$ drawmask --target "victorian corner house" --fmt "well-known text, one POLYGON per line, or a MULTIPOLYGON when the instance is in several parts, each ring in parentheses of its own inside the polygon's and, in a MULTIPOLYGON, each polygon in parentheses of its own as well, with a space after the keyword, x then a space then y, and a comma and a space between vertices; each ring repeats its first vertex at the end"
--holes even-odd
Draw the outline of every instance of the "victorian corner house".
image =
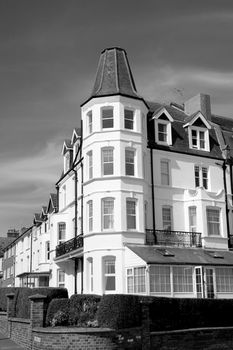
MULTIPOLYGON (((215 298, 233 298, 233 224, 232 220, 233 198, 233 179, 232 175, 233 155, 233 120, 215 115, 211 111, 210 96, 199 94, 180 105, 175 103, 167 104, 146 101, 137 91, 126 53, 123 49, 114 47, 104 50, 101 54, 92 93, 81 106, 81 127, 74 129, 69 140, 65 140, 62 147, 63 173, 55 185, 55 193, 49 195, 47 205, 43 206, 40 213, 35 214, 32 225, 5 248, 5 261, 11 251, 14 257, 12 264, 13 284, 17 286, 52 286, 67 287, 69 294, 80 293, 106 294, 111 293, 123 293, 178 297, 215 298)), ((9 285, 6 271, 3 283, 9 285)))

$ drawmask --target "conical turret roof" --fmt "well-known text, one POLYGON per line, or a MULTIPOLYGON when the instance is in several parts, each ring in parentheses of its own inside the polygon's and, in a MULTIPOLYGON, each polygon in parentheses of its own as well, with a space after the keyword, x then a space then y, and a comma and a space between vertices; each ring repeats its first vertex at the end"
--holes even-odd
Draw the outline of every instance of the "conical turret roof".
POLYGON ((117 47, 108 48, 102 51, 99 61, 96 77, 93 89, 89 100, 94 97, 101 97, 115 95, 121 95, 138 99, 143 100, 143 98, 138 94, 133 77, 129 64, 125 50, 117 47))

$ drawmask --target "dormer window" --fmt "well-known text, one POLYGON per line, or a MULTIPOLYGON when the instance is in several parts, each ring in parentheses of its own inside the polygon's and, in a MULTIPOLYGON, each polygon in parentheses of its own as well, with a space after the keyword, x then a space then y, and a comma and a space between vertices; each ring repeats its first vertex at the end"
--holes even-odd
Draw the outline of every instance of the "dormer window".
POLYGON ((69 170, 70 166, 70 154, 68 151, 65 155, 65 167, 64 171, 67 172, 69 170))
POLYGON ((106 107, 108 108, 103 108, 102 111, 102 127, 103 129, 108 128, 113 128, 114 124, 113 111, 113 107, 106 107))
POLYGON ((165 145, 172 145, 172 132, 171 123, 173 122, 173 118, 170 115, 166 110, 164 107, 163 109, 158 111, 154 118, 155 120, 155 140, 158 144, 165 145))
POLYGON ((209 147, 207 147, 209 142, 208 141, 208 131, 207 129, 192 127, 190 127, 190 146, 195 149, 207 151, 209 147))
POLYGON ((204 151, 208 151, 210 150, 209 139, 209 129, 211 129, 211 126, 204 116, 203 116, 201 112, 197 112, 195 115, 188 118, 189 120, 184 126, 184 128, 188 127, 189 147, 192 149, 200 150, 204 151))

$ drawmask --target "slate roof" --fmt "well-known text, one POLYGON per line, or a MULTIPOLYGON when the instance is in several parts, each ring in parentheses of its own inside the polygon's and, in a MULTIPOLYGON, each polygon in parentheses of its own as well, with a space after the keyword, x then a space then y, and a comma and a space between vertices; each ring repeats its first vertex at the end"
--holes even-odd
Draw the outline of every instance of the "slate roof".
POLYGON ((229 156, 233 161, 233 140, 232 136, 233 130, 233 119, 228 118, 219 116, 212 114, 211 117, 211 122, 207 121, 211 124, 212 128, 209 132, 210 138, 210 152, 208 152, 190 148, 189 143, 187 130, 183 126, 194 117, 188 115, 183 111, 169 105, 159 103, 155 102, 151 102, 145 101, 149 107, 148 120, 148 140, 150 147, 158 149, 162 149, 167 150, 189 154, 195 155, 202 156, 209 158, 223 159, 222 149, 227 145, 229 145, 229 156), (156 144, 155 139, 153 117, 163 106, 175 121, 172 124, 172 145, 170 146, 156 144))
POLYGON ((99 61, 94 86, 90 97, 85 103, 90 99, 94 97, 99 97, 117 95, 121 95, 143 100, 143 98, 138 94, 132 73, 129 64, 125 50, 117 47, 108 48, 102 51, 99 61))
POLYGON ((16 239, 12 237, 13 238, 4 237, 0 237, 0 257, 4 256, 3 255, 3 249, 7 246, 16 239))
POLYGON ((128 245, 126 246, 148 264, 154 264, 185 265, 201 265, 224 266, 233 266, 233 252, 229 251, 220 251, 208 250, 196 248, 180 248, 152 246, 136 245, 128 245), (167 255, 163 253, 167 250, 167 255))
POLYGON ((52 204, 54 208, 55 209, 56 209, 58 204, 57 201, 57 195, 53 193, 51 193, 50 196, 52 203, 52 204))

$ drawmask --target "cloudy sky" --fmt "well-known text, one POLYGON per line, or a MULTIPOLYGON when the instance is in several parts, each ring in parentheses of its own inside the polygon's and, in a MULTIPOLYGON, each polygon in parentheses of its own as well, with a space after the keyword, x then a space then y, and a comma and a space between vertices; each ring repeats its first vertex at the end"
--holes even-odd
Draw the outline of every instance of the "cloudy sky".
POLYGON ((102 0, 97 1, 85 0, 0 0, 0 235, 5 235, 8 228, 27 226, 32 223, 34 212, 40 212, 42 205, 47 205, 49 193, 55 190, 54 185, 62 171, 61 151, 63 140, 71 137, 72 129, 80 124, 80 105, 89 95, 92 88, 100 52, 106 47, 119 46, 126 50, 138 91, 146 99, 153 101, 182 102, 200 92, 211 94, 213 112, 233 118, 233 0, 196 0, 192 2, 185 0, 148 0, 144 1, 126 0, 122 1, 102 0))

